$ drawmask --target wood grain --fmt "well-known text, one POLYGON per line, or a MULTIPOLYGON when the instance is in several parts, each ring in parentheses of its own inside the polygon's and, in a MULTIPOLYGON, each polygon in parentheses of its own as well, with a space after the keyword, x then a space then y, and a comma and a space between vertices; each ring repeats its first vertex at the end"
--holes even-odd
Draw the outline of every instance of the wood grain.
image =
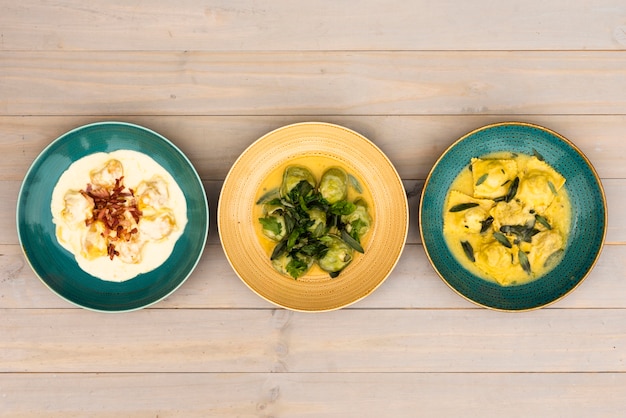
MULTIPOLYGON (((474 305, 464 300, 446 286, 431 267, 421 245, 407 245, 395 269, 383 284, 372 295, 345 309, 475 309, 474 305)), ((196 269, 184 284, 172 295, 150 308, 153 309, 275 309, 273 305, 265 301, 249 290, 237 276, 228 263, 219 244, 208 245, 196 269)), ((626 300, 623 296, 626 291, 626 282, 622 273, 626 270, 626 248, 622 245, 606 245, 597 264, 580 287, 566 297, 546 309, 580 308, 615 309, 626 309, 626 300)), ((14 245, 0 245, 0 308, 21 309, 45 308, 49 309, 70 308, 74 306, 55 295, 40 281, 26 263, 19 247, 14 245)))
POLYGON ((535 415, 547 418, 585 416, 620 417, 626 392, 626 375, 622 373, 519 373, 515 374, 461 373, 374 373, 136 373, 96 374, 82 373, 0 375, 4 406, 15 417, 33 416, 96 417, 124 416, 129 417, 179 416, 204 418, 210 416, 313 418, 318 417, 428 417, 434 410, 438 417, 477 416, 486 417, 501 417, 504 410, 509 417, 524 417, 535 415))
POLYGON ((348 309, 318 315, 281 310, 225 310, 149 309, 127 314, 104 314, 68 309, 19 309, 0 311, 3 320, 0 324, 0 373, 129 372, 235 372, 246 373, 269 372, 397 372, 412 373, 435 372, 492 373, 551 372, 625 372, 622 347, 626 344, 626 327, 622 309, 546 309, 518 315, 478 309, 464 310, 402 310, 348 309), (458 355, 458 347, 463 347, 463 355, 458 355))
POLYGON ((135 123, 156 131, 174 142, 190 159, 201 177, 206 180, 223 180, 236 159, 251 143, 265 134, 284 125, 314 120, 342 125, 361 133, 375 143, 390 159, 403 179, 424 179, 439 156, 456 140, 466 133, 487 124, 513 120, 538 124, 559 132, 577 145, 595 167, 601 178, 626 178, 624 135, 626 115, 438 115, 378 116, 374 115, 316 116, 287 115, 281 116, 139 116, 114 115, 110 116, 36 116, 24 117, 0 116, 0 152, 5 158, 0 167, 0 180, 21 180, 32 162, 49 143, 66 132, 84 124, 113 120, 135 123))
POLYGON ((522 114, 626 114, 626 98, 619 87, 626 76, 626 55, 612 51, 458 51, 453 54, 444 51, 284 52, 248 52, 244 53, 180 51, 170 52, 132 51, 77 51, 73 52, 25 51, 0 51, 0 115, 260 115, 349 115, 506 114, 512 116, 522 114))
POLYGON ((455 0, 405 2, 401 0, 388 0, 384 4, 373 0, 363 0, 357 4, 324 0, 312 2, 225 0, 207 2, 154 0, 148 5, 132 2, 96 0, 85 3, 70 1, 50 1, 43 4, 34 0, 4 3, 0 21, 2 32, 0 48, 10 50, 233 50, 237 51, 254 50, 451 50, 470 49, 493 50, 557 50, 622 49, 626 47, 626 38, 622 35, 625 25, 626 6, 622 0, 571 0, 565 6, 561 3, 536 0, 497 2, 486 0, 459 3, 455 0))

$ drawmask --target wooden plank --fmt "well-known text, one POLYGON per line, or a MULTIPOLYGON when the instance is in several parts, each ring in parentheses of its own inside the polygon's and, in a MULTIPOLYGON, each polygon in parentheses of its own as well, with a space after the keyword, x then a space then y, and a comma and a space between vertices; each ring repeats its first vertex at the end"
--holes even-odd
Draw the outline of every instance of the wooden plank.
POLYGON ((73 0, 47 2, 27 1, 4 4, 0 22, 2 29, 1 48, 15 50, 37 49, 46 50, 296 50, 402 50, 413 49, 448 50, 471 49, 521 50, 540 49, 623 49, 626 45, 623 17, 626 13, 624 2, 619 0, 571 0, 565 8, 561 2, 547 2, 535 0, 496 3, 486 0, 463 3, 451 0, 407 4, 401 0, 388 0, 384 5, 372 0, 364 0, 357 4, 324 0, 309 3, 280 1, 258 3, 250 0, 229 1, 222 0, 204 4, 188 0, 174 3, 164 0, 152 1, 146 4, 99 0, 86 3, 73 0))
POLYGON ((225 310, 149 309, 126 314, 105 314, 69 309, 3 309, 0 325, 0 373, 133 372, 238 372, 242 373, 271 372, 463 372, 482 373, 547 372, 626 372, 623 358, 626 341, 626 309, 548 309, 519 314, 502 313, 483 309, 441 310, 341 310, 317 315, 281 310, 225 310))
MULTIPOLYGON (((475 307, 448 288, 431 267, 421 245, 407 245, 395 269, 387 279, 372 295, 345 309, 401 309, 406 308, 425 309, 470 309, 475 307)), ((275 307, 250 291, 236 275, 228 263, 220 245, 208 245, 197 267, 185 283, 173 294, 149 309, 271 309, 275 307)), ((626 245, 606 245, 597 264, 580 287, 565 298, 546 309, 579 308, 626 308, 626 281, 623 276, 626 269, 626 245)), ((19 247, 14 245, 2 245, 0 249, 0 308, 30 309, 37 308, 73 308, 70 304, 53 294, 35 275, 26 263, 19 247)))
POLYGON ((21 180, 34 159, 51 141, 68 131, 84 124, 109 120, 116 120, 139 124, 154 130, 171 140, 188 156, 204 180, 223 180, 237 157, 255 140, 271 130, 288 124, 314 120, 342 125, 361 133, 375 143, 390 159, 403 179, 424 179, 439 156, 459 137, 486 124, 512 120, 535 123, 557 131, 575 143, 591 161, 602 178, 626 178, 626 165, 622 163, 626 155, 626 149, 623 144, 626 115, 490 115, 358 116, 231 116, 80 116, 28 117, 0 116, 0 155, 5 156, 0 167, 0 180, 21 180))
POLYGON ((293 52, 250 52, 244 53, 83 51, 61 52, 0 51, 0 115, 277 115, 294 114, 312 116, 324 115, 493 114, 517 115, 532 114, 626 114, 626 98, 620 88, 626 75, 626 55, 609 51, 572 52, 566 51, 459 51, 452 53, 443 51, 293 52))
POLYGON ((427 373, 278 373, 239 374, 223 373, 73 374, 0 374, 0 389, 5 416, 18 417, 30 416, 97 417, 124 416, 179 416, 192 417, 225 416, 252 417, 288 416, 293 418, 318 417, 407 417, 428 416, 449 417, 467 416, 498 417, 504 415, 512 417, 539 416, 543 417, 584 416, 621 417, 626 389, 626 375, 622 373, 567 373, 549 374, 525 373, 503 374, 427 373))

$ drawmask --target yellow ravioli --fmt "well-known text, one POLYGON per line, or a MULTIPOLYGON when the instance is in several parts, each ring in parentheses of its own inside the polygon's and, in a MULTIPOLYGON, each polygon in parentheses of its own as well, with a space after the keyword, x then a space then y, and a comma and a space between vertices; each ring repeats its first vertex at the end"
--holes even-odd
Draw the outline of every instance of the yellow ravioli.
POLYGON ((513 160, 509 159, 487 159, 473 158, 471 163, 474 186, 474 196, 478 198, 484 198, 495 199, 504 196, 508 192, 511 181, 517 177, 518 171, 517 163, 513 160))
POLYGON ((547 209, 565 183, 565 178, 546 163, 535 157, 531 157, 527 163, 522 174, 516 198, 526 203, 528 207, 538 212, 542 212, 547 209))

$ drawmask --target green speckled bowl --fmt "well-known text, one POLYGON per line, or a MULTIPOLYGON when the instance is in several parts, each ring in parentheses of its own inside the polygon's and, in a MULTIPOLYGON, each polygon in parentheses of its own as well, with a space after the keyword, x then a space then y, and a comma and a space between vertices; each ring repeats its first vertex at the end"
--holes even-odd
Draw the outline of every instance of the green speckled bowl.
POLYGON ((451 145, 436 162, 425 182, 419 209, 419 221, 421 238, 427 255, 433 267, 443 280, 458 294, 480 306, 503 311, 523 311, 543 307, 564 297, 580 284, 596 263, 603 245, 607 228, 607 213, 605 196, 598 176, 590 162, 577 147, 564 137, 546 128, 526 123, 509 122, 489 125, 470 132, 451 145), (472 158, 499 151, 519 152, 532 155, 534 150, 542 155, 546 161, 566 178, 566 187, 572 203, 572 228, 562 262, 545 276, 525 285, 503 287, 477 277, 463 268, 448 249, 443 234, 443 211, 445 199, 451 183, 472 158))
POLYGON ((26 175, 20 190, 17 207, 17 224, 19 240, 27 260, 36 274, 52 291, 73 304, 92 310, 110 312, 119 312, 139 309, 160 301, 176 290, 193 271, 204 249, 208 232, 208 204, 201 180, 190 162, 178 148, 164 137, 148 129, 132 124, 117 122, 104 122, 82 126, 63 135, 46 147, 33 163, 26 175), (84 272, 75 261, 74 256, 59 245, 56 239, 50 206, 52 191, 62 173, 76 160, 95 152, 110 152, 125 149, 141 152, 151 157, 168 171, 176 179, 186 198, 188 222, 171 255, 159 268, 121 283, 103 281, 84 272))

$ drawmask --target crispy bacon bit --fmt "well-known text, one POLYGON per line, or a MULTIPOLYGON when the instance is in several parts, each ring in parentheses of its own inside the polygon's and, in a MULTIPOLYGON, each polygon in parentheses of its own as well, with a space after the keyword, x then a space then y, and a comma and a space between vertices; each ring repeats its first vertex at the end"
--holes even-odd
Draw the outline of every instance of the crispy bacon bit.
POLYGON ((115 180, 115 184, 112 188, 104 187, 94 188, 91 183, 87 184, 86 189, 80 191, 84 196, 92 199, 94 203, 94 207, 91 218, 85 220, 87 226, 97 221, 103 222, 106 230, 101 234, 108 240, 107 252, 111 261, 115 256, 119 256, 119 252, 115 248, 116 242, 125 241, 130 241, 133 235, 138 232, 136 225, 139 221, 142 215, 142 211, 138 208, 133 189, 126 189, 123 184, 123 176, 115 180), (126 212, 130 215, 134 221, 133 223, 127 218, 126 212))
POLYGON ((113 243, 109 243, 107 249, 109 258, 112 260, 113 260, 114 256, 119 256, 119 252, 115 250, 115 246, 113 243))

